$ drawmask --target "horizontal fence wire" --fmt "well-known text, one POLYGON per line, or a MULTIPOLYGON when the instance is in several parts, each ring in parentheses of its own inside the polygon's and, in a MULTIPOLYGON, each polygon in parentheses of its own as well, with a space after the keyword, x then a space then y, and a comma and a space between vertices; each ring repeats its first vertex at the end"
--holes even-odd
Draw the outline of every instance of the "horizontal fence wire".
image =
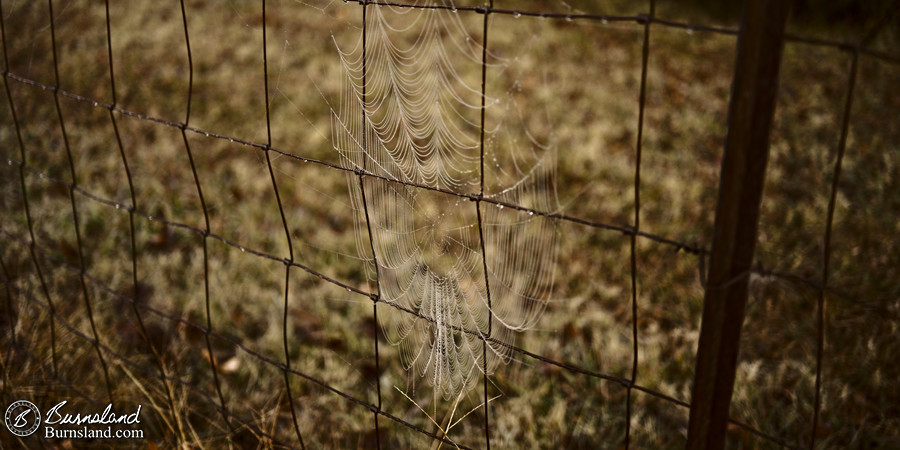
MULTIPOLYGON (((630 225, 619 225, 602 222, 551 211, 544 211, 471 193, 462 193, 414 182, 389 177, 357 168, 349 168, 330 162, 304 156, 271 146, 269 150, 296 160, 320 165, 327 168, 407 186, 454 196, 471 201, 479 201, 553 219, 570 222, 590 227, 618 232, 626 236, 632 235, 669 246, 673 252, 681 252, 701 256, 709 256, 709 249, 694 243, 680 241, 655 234, 636 230, 630 225)), ((298 267, 311 274, 336 285, 362 295, 374 297, 375 293, 366 292, 320 273, 302 264, 246 246, 196 226, 166 219, 111 199, 103 198, 67 181, 56 178, 18 160, 7 158, 7 165, 20 166, 43 179, 74 190, 85 197, 100 203, 140 215, 149 220, 175 228, 187 229, 220 241, 235 248, 270 260, 283 262, 298 267)), ((49 91, 58 91, 60 95, 104 109, 111 109, 120 114, 192 132, 207 137, 215 138, 265 151, 265 145, 231 136, 216 133, 132 111, 65 91, 3 70, 3 76, 21 83, 49 91)), ((848 293, 832 286, 824 286, 820 281, 792 273, 769 269, 778 266, 779 261, 765 261, 757 260, 752 271, 758 275, 782 279, 825 291, 848 302, 857 303, 865 302, 848 293)), ((871 298, 873 304, 879 301, 871 298)))
MULTIPOLYGON (((266 141, 264 144, 239 137, 220 134, 189 125, 194 71, 192 62, 184 123, 130 110, 117 105, 111 34, 107 2, 106 25, 112 102, 90 98, 60 88, 58 63, 55 56, 56 45, 54 36, 54 70, 56 71, 56 85, 49 85, 11 72, 8 59, 2 72, 17 135, 22 134, 8 83, 12 82, 53 93, 65 138, 65 121, 59 107, 59 98, 90 104, 106 111, 115 130, 123 164, 128 171, 115 117, 128 117, 180 130, 198 192, 203 203, 201 182, 197 172, 186 133, 189 133, 239 144, 264 154, 287 240, 288 256, 273 255, 211 231, 206 203, 202 207, 206 224, 201 227, 157 216, 139 208, 130 173, 127 176, 131 203, 123 203, 93 193, 79 185, 73 166, 71 182, 53 176, 28 162, 25 146, 19 136, 21 159, 6 158, 6 163, 19 169, 29 235, 23 236, 0 226, 5 241, 21 247, 22 254, 28 253, 44 285, 41 267, 50 264, 66 270, 83 281, 83 293, 88 312, 92 306, 85 283, 88 283, 133 308, 140 324, 145 313, 172 323, 191 328, 204 335, 210 356, 210 371, 215 379, 215 393, 164 370, 162 363, 148 366, 136 362, 105 344, 97 329, 92 325, 92 334, 84 333, 55 310, 46 286, 43 287, 46 299, 42 301, 7 272, 6 262, 1 259, 7 301, 11 303, 14 295, 44 311, 51 318, 51 331, 57 325, 94 347, 104 367, 110 358, 151 378, 162 381, 167 387, 170 383, 183 387, 200 396, 222 416, 232 434, 236 426, 249 429, 256 435, 274 445, 289 447, 296 445, 282 441, 236 412, 236 405, 227 405, 219 386, 210 338, 224 343, 263 364, 283 372, 298 444, 304 446, 296 415, 289 377, 298 377, 374 414, 375 428, 378 429, 378 418, 382 417, 429 437, 460 448, 469 448, 446 437, 424 429, 382 409, 380 384, 376 381, 378 399, 375 404, 294 368, 287 347, 288 282, 292 268, 372 301, 374 305, 382 304, 440 326, 444 326, 481 340, 485 345, 502 346, 518 354, 575 373, 616 383, 627 389, 630 400, 631 390, 639 391, 682 408, 690 408, 688 402, 637 384, 637 341, 636 242, 639 238, 668 246, 673 252, 685 252, 697 256, 700 273, 710 249, 640 230, 640 202, 638 194, 640 184, 640 156, 636 165, 634 225, 613 224, 556 212, 546 211, 484 196, 483 183, 480 193, 458 192, 424 184, 393 178, 372 172, 365 168, 351 168, 316 158, 301 156, 300 151, 272 146, 272 125, 269 118, 268 67, 265 61, 262 69, 266 85, 260 87, 266 99, 266 141), (438 193, 474 202, 499 206, 559 221, 620 233, 631 238, 631 286, 634 319, 634 361, 630 378, 601 373, 565 361, 541 355, 486 335, 477 330, 439 323, 432 318, 381 297, 380 291, 371 292, 311 268, 296 258, 270 154, 273 153, 298 161, 316 164, 326 170, 340 171, 357 176, 361 187, 365 178, 438 193), (75 195, 127 213, 130 221, 130 259, 132 265, 132 292, 123 293, 90 274, 83 260, 81 237, 77 230, 80 264, 72 264, 38 244, 28 207, 28 193, 24 179, 26 171, 49 184, 65 187, 70 193, 75 224, 78 227, 75 195), (210 239, 263 259, 285 265, 284 321, 281 324, 285 360, 279 361, 258 352, 213 326, 209 312, 210 304, 207 243, 210 239), (135 219, 161 224, 168 229, 196 234, 203 241, 206 324, 194 322, 139 301, 138 286, 141 279, 137 270, 138 250, 136 250, 135 219)), ((651 8, 650 15, 571 14, 495 8, 492 3, 475 7, 358 0, 364 11, 366 7, 392 6, 401 8, 444 9, 485 15, 484 31, 488 31, 487 15, 527 16, 603 23, 628 22, 644 26, 644 64, 642 69, 641 113, 637 130, 643 129, 643 82, 646 79, 646 63, 651 26, 737 36, 737 29, 686 23, 656 17, 651 8)), ((852 295, 827 284, 828 270, 826 265, 824 282, 784 272, 769 270, 763 267, 778 267, 778 261, 757 262, 752 272, 765 277, 773 277, 815 289, 847 303, 862 303, 852 295)), ((866 47, 863 42, 840 42, 787 34, 790 43, 836 48, 854 55, 854 65, 860 55, 900 66, 900 57, 866 47)), ((95 399, 59 375, 59 368, 48 366, 19 342, 24 336, 10 336, 13 348, 53 375, 54 381, 95 406, 104 404, 105 400, 95 399)), ((786 448, 800 448, 732 417, 728 421, 760 438, 786 448)), ((181 3, 187 54, 191 58, 188 16, 183 2, 181 3)), ((263 52, 266 55, 265 20, 265 1, 262 0, 263 52)), ((841 138, 841 152, 845 145, 849 99, 841 138)), ((115 401, 109 375, 105 375, 110 404, 115 401)), ((486 442, 490 445, 490 422, 485 414, 486 442)), ((378 364, 378 338, 372 337, 376 363, 378 364)), ((4 58, 8 58, 7 36, 3 36, 4 58)), ((631 401, 629 400, 626 426, 631 422, 631 401)), ((486 373, 484 401, 488 405, 486 373)), ((829 232, 833 205, 829 205, 829 232)), ((818 391, 815 412, 819 416, 818 391)), ((821 366, 821 346, 817 366, 821 366)), ((483 114, 480 132, 484 132, 483 114)), ((12 306, 7 305, 12 318, 12 306)))
MULTIPOLYGON (((434 320, 395 303, 380 299, 377 292, 369 292, 329 276, 301 263, 246 246, 240 243, 196 226, 153 215, 116 201, 98 196, 68 182, 54 177, 33 167, 12 159, 6 159, 7 164, 23 168, 49 183, 69 188, 88 199, 114 208, 141 216, 151 222, 159 223, 176 230, 186 230, 220 242, 226 245, 252 255, 289 266, 296 267, 313 276, 346 290, 430 321, 434 320)), ((823 291, 849 304, 868 306, 876 306, 879 299, 862 300, 833 286, 826 286, 820 281, 794 274, 766 269, 768 265, 778 265, 778 261, 772 261, 765 265, 758 261, 752 269, 752 273, 767 277, 774 277, 823 291)), ((633 235, 674 246, 674 252, 685 251, 692 254, 707 255, 708 250, 684 243, 680 243, 656 236, 638 232, 633 235)), ((31 246, 28 239, 13 233, 0 227, 1 232, 27 246, 31 246)), ((446 325, 456 330, 475 336, 481 335, 476 331, 446 325)), ((506 346, 519 352, 523 350, 496 340, 486 339, 491 342, 506 346)), ((513 208, 517 206, 502 202, 496 202, 513 208)), ((584 224, 604 229, 603 224, 597 225, 584 224)), ((534 211, 523 207, 523 211, 534 211)), ((559 220, 568 220, 558 216, 559 220)), ((623 230, 623 234, 632 235, 623 230)), ((702 267, 698 267, 698 271, 702 272, 702 267)), ((628 385, 622 378, 623 385, 628 385)), ((367 176, 364 172, 359 176, 367 176)))

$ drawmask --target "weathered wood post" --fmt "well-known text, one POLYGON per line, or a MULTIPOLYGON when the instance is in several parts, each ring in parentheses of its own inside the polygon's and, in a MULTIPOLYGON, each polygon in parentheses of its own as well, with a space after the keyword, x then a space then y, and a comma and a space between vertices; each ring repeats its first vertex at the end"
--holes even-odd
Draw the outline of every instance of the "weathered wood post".
POLYGON ((770 128, 773 120, 788 2, 781 0, 749 0, 741 23, 728 118, 728 130, 723 157, 713 239, 710 257, 691 405, 687 449, 723 449, 736 368, 740 337, 757 236, 759 212, 768 157, 770 128))

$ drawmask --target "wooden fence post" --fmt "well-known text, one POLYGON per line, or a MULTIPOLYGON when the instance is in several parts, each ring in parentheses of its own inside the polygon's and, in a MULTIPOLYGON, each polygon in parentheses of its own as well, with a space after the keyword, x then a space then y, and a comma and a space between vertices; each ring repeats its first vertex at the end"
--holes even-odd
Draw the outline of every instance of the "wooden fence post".
POLYGON ((735 375, 740 337, 757 236, 759 212, 768 157, 770 128, 773 120, 788 1, 780 0, 749 0, 741 23, 728 118, 728 130, 723 157, 713 239, 707 280, 690 414, 687 449, 723 449, 735 375))

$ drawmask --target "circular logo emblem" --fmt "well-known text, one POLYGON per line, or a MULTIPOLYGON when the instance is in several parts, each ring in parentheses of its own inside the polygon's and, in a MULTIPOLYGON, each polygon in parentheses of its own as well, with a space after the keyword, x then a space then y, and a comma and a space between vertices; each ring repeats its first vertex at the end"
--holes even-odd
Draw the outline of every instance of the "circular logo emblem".
POLYGON ((20 400, 12 403, 6 411, 4 416, 6 427, 14 434, 21 437, 25 437, 34 433, 40 425, 41 421, 40 411, 33 403, 24 400, 20 400))

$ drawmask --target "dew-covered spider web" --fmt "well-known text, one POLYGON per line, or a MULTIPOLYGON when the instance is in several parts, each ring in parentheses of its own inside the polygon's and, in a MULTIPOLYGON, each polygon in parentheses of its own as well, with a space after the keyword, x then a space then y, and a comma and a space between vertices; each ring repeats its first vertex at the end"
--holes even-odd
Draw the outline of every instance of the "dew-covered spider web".
MULTIPOLYGON (((447 399, 472 389, 485 367, 489 374, 511 356, 508 347, 489 341, 484 352, 483 336, 511 344, 515 333, 535 326, 553 292, 557 239, 553 221, 543 216, 487 202, 474 202, 450 193, 483 194, 484 198, 546 212, 558 211, 555 180, 556 155, 554 146, 540 143, 523 128, 522 113, 510 92, 488 93, 483 104, 494 120, 484 135, 484 179, 482 183, 482 69, 494 74, 504 72, 504 58, 482 50, 480 22, 466 23, 452 10, 369 6, 364 31, 354 48, 338 48, 344 71, 340 104, 333 113, 333 142, 345 166, 382 177, 365 176, 361 187, 359 178, 350 174, 348 181, 356 217, 357 248, 361 256, 372 262, 369 277, 377 282, 382 299, 420 316, 395 308, 379 320, 388 341, 399 347, 409 375, 423 377, 447 399)), ((426 1, 430 5, 446 5, 443 0, 426 1)))

